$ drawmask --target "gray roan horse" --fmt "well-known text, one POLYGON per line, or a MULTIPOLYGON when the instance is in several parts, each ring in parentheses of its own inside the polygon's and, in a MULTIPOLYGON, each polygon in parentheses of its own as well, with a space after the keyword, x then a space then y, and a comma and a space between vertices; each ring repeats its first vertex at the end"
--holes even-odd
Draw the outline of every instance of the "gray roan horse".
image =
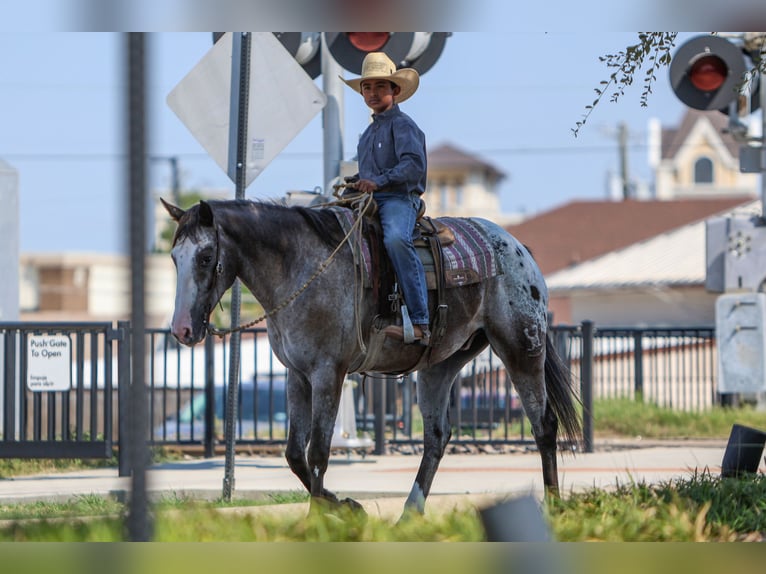
MULTIPOLYGON (((503 272, 479 283, 447 289, 448 320, 444 338, 425 355, 423 346, 385 338, 381 362, 364 372, 397 373, 417 369, 417 395, 424 426, 424 449, 420 466, 404 509, 421 513, 451 433, 448 411, 451 387, 461 368, 489 345, 507 368, 530 422, 541 457, 544 483, 548 493, 558 494, 557 437, 559 422, 567 440, 577 444, 581 435, 574 394, 547 332, 547 290, 542 274, 527 249, 501 227, 482 219, 473 219, 494 250, 503 272)), ((177 225, 171 253, 178 273, 172 333, 182 344, 193 345, 205 338, 210 312, 238 276, 266 310, 273 309, 301 288, 345 237, 332 210, 321 208, 285 207, 274 203, 230 200, 202 202, 185 211, 162 201, 177 225)), ((294 302, 268 318, 267 330, 274 353, 288 369, 287 389, 289 428, 285 459, 314 499, 341 502, 323 485, 344 377, 365 361, 355 322, 360 319, 364 336, 371 332, 377 305, 368 295, 359 306, 354 301, 355 266, 351 247, 345 243, 325 271, 317 276, 294 302)), ((352 508, 358 503, 344 500, 352 508)))

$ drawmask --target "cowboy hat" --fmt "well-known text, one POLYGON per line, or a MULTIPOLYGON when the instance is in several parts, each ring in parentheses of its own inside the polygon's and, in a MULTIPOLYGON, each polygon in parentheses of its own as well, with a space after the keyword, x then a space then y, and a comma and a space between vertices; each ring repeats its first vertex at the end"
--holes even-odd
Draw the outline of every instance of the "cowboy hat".
POLYGON ((366 55, 362 64, 361 78, 346 80, 340 77, 347 85, 356 91, 361 93, 361 83, 366 80, 384 79, 392 82, 400 87, 400 94, 396 99, 397 103, 401 103, 413 95, 419 86, 419 75, 416 69, 410 68, 403 68, 398 70, 392 60, 383 52, 371 52, 366 55))

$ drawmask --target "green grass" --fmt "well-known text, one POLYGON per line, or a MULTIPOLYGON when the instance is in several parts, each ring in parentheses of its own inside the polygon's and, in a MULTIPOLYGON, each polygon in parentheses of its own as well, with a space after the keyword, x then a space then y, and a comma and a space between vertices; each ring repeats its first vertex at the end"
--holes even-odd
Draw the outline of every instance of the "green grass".
MULTIPOLYGON (((14 477, 56 473, 61 472, 68 472, 85 469, 104 468, 118 468, 118 463, 117 453, 107 459, 0 459, 0 480, 14 477)), ((159 463, 182 459, 182 454, 160 447, 152 447, 152 462, 159 463)))
POLYGON ((638 437, 660 439, 687 438, 728 438, 732 425, 736 423, 755 428, 766 429, 766 413, 756 411, 753 407, 731 408, 716 407, 711 410, 697 413, 673 410, 626 399, 594 401, 594 414, 594 430, 597 437, 638 437))
POLYGON ((560 500, 551 500, 547 508, 556 538, 563 541, 674 541, 678 542, 701 541, 731 541, 766 536, 766 475, 754 475, 737 479, 714 476, 706 472, 656 485, 639 484, 621 485, 613 492, 596 489, 571 495, 560 500))
POLYGON ((21 504, 0 504, 0 520, 27 519, 44 519, 74 516, 100 516, 121 513, 125 506, 113 499, 91 494, 74 497, 64 502, 57 502, 39 501, 21 504))
MULTIPOLYGON (((766 535, 766 475, 752 475, 741 478, 721 478, 705 472, 655 485, 641 483, 621 485, 611 491, 596 489, 547 500, 545 511, 553 537, 559 541, 730 541, 757 540, 766 535)), ((447 541, 480 542, 486 539, 477 510, 457 510, 433 516, 411 516, 400 522, 366 516, 345 508, 328 508, 279 516, 271 513, 248 512, 245 507, 233 512, 230 507, 265 503, 269 501, 204 502, 169 496, 153 506, 154 540, 160 542, 212 542, 255 541, 259 542, 402 541, 447 541)), ((0 525, 0 541, 125 541, 123 526, 126 509, 115 502, 103 503, 83 496, 69 506, 51 507, 47 520, 39 520, 44 511, 26 515, 36 520, 16 520, 0 525), (75 511, 83 512, 85 518, 72 516, 75 511)), ((284 502, 306 502, 305 494, 287 494, 284 502)))

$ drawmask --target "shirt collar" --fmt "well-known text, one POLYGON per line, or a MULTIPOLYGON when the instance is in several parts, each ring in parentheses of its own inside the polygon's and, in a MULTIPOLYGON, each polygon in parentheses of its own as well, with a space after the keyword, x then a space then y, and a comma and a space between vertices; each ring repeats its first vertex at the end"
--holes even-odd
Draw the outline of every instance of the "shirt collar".
POLYGON ((393 115, 399 112, 399 108, 398 104, 394 103, 392 107, 385 111, 379 114, 372 114, 373 121, 381 119, 384 119, 393 115))

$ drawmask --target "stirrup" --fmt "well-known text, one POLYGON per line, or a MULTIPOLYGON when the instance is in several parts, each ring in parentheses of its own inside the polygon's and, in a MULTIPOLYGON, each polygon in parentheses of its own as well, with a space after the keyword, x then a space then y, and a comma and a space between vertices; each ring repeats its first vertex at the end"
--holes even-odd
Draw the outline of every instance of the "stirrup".
POLYGON ((409 344, 413 343, 415 340, 414 328, 409 315, 407 307, 404 303, 401 307, 402 323, 404 343, 409 344))

